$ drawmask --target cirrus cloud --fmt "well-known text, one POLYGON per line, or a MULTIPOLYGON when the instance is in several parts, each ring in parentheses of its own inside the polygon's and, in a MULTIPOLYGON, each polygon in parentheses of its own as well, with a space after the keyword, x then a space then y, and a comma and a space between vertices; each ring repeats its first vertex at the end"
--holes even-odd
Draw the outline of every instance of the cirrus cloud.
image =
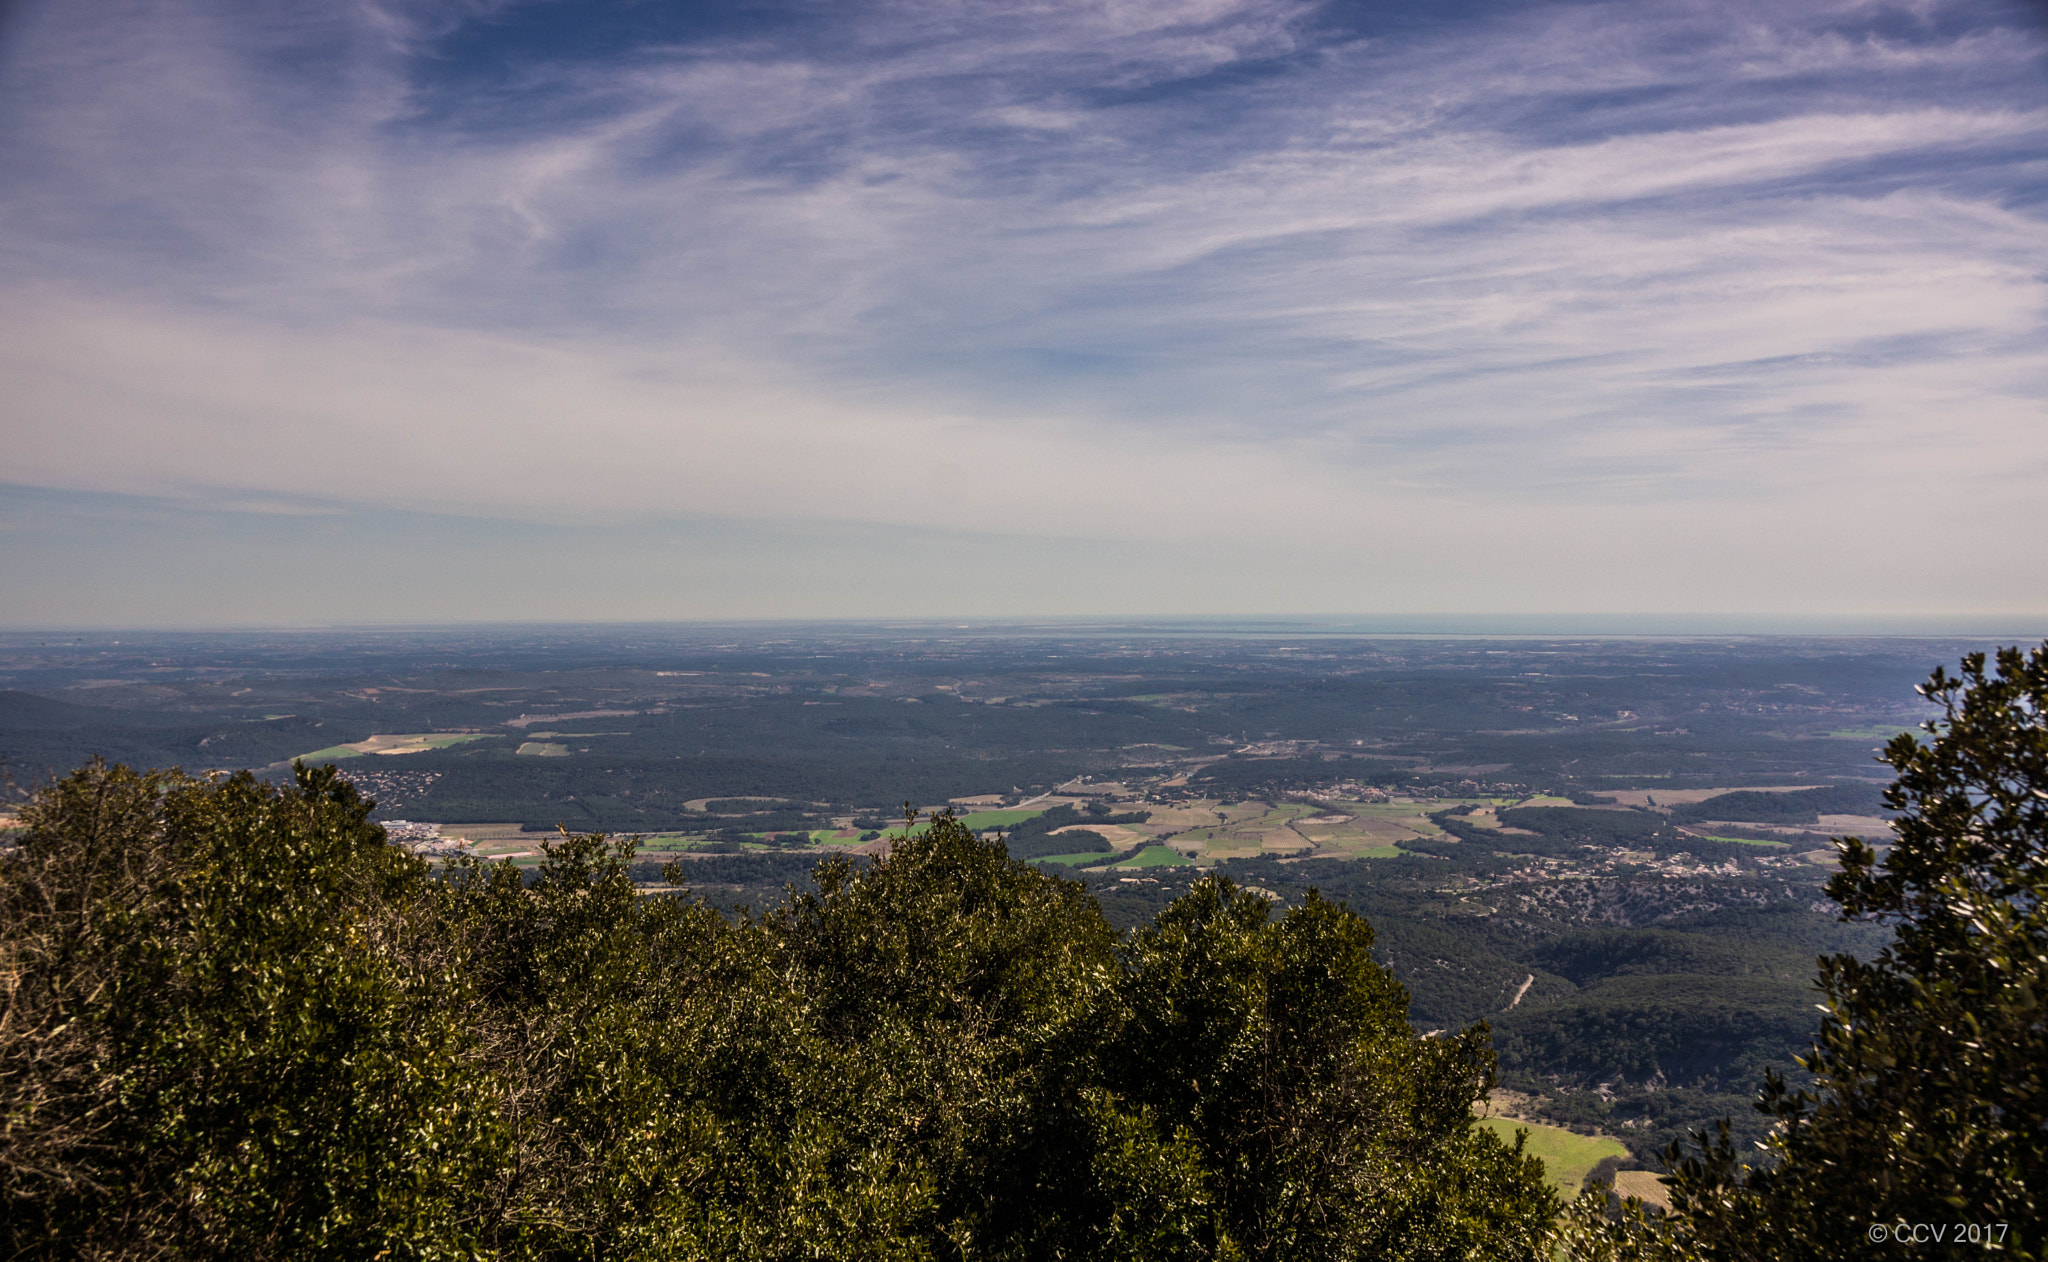
MULTIPOLYGON (((294 6, 107 2, 31 5, 4 32, 0 264, 6 481, 21 495, 115 495, 186 506, 315 505, 321 513, 431 513, 411 534, 431 554, 438 520, 519 523, 504 546, 534 549, 532 530, 700 530, 709 548, 748 532, 761 590, 708 603, 685 584, 633 614, 831 613, 802 554, 835 529, 992 539, 1016 579, 949 606, 943 548, 931 554, 932 612, 1514 609, 2038 612, 2044 508, 2044 40, 2023 9, 1983 4, 1491 4, 1445 18, 1294 3, 881 4, 720 14, 548 4, 294 6), (1967 555, 1949 589, 1902 597, 1895 574, 1967 555), (1217 597, 1247 567, 1288 581, 1217 597)), ((506 612, 482 580, 445 588, 452 607, 506 612)), ((141 545, 102 532, 80 566, 111 565, 141 545)), ((55 590, 30 601, 44 621, 86 608, 55 590)), ((414 608, 412 580, 357 600, 414 608)), ((875 562, 848 581, 897 582, 902 567, 875 562)))

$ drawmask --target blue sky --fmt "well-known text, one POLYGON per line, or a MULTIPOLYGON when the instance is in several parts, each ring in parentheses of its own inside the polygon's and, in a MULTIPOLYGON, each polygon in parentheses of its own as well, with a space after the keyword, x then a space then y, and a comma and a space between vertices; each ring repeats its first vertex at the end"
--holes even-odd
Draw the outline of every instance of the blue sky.
POLYGON ((960 3, 728 4, 27 2, 0 21, 0 623, 166 625, 491 619, 1442 613, 1977 619, 2048 626, 2048 206, 2048 37, 2039 6, 1992 3, 960 3))

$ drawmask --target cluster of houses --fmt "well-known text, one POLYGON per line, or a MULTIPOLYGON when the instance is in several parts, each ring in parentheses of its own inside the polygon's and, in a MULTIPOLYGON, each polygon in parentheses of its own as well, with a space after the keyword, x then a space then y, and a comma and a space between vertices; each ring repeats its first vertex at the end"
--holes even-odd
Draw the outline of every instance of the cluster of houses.
POLYGON ((467 843, 463 839, 442 836, 439 823, 417 822, 393 818, 382 823, 388 840, 393 844, 401 845, 416 853, 452 853, 461 851, 467 843))

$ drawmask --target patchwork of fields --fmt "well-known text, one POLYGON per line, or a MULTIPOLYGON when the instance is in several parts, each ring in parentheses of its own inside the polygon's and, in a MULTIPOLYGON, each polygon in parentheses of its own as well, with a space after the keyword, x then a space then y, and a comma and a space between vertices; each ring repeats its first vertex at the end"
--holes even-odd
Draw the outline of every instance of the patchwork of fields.
MULTIPOLYGON (((1255 858, 1373 860, 1405 856, 1411 843, 1456 844, 1458 839, 1431 819, 1432 814, 1457 809, 1460 822, 1515 848, 1509 839, 1539 835, 1503 822, 1500 813, 1534 806, 1574 808, 1568 799, 1542 795, 1520 798, 1395 797, 1387 801, 1328 800, 1319 802, 1200 799, 1161 802, 1138 784, 1125 788, 1129 798, 1042 796, 1033 807, 976 810, 959 818, 977 833, 1006 832, 1055 808, 1095 803, 1126 814, 1115 824, 1093 823, 1084 815, 1050 834, 1100 837, 1124 859, 1112 863, 1101 849, 1039 855, 1034 861, 1064 866, 1094 865, 1133 868, 1216 864, 1255 858)), ((717 832, 662 831, 640 835, 643 855, 684 854, 712 847, 785 852, 794 844, 824 851, 861 845, 873 834, 845 819, 823 828, 748 830, 749 810, 765 815, 790 807, 784 799, 723 799, 724 828, 717 832)), ((1741 825, 1764 836, 1724 835, 1709 824, 1689 829, 1699 840, 1826 864, 1832 851, 1795 852, 1788 842, 1813 835, 1802 827, 1741 825)), ((444 835, 472 840, 477 854, 535 853, 543 835, 503 824, 448 824, 444 835)), ((375 737, 359 753, 414 752, 420 737, 375 737)), ((1876 835, 1881 818, 1823 817, 1823 825, 1856 824, 1865 835, 1876 835)), ((1674 793, 1674 805, 1698 803, 1733 789, 1674 793)), ((927 812, 908 832, 919 836, 929 825, 927 812)), ((1652 855, 1623 852, 1643 861, 1652 855)), ((1618 804, 1608 809, 1641 812, 1618 804)), ((900 822, 886 831, 903 834, 900 822)))
POLYGON ((1402 842, 1444 836, 1428 818, 1429 813, 1456 804, 1456 800, 1432 799, 1372 803, 1337 800, 1326 804, 1254 801, 1227 803, 1205 799, 1153 810, 1153 818, 1139 827, 1200 862, 1211 863, 1255 856, 1369 858, 1399 855, 1402 842))

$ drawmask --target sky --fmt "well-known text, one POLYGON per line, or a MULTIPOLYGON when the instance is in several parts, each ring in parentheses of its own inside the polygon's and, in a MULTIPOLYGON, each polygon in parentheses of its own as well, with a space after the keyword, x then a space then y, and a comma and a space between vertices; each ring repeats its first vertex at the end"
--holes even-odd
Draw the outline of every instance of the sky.
POLYGON ((2048 631, 2048 7, 2036 2, 1074 0, 782 3, 16 0, 0 23, 0 626, 68 627, 852 617, 1551 616, 1759 627, 1882 619, 2048 631))

